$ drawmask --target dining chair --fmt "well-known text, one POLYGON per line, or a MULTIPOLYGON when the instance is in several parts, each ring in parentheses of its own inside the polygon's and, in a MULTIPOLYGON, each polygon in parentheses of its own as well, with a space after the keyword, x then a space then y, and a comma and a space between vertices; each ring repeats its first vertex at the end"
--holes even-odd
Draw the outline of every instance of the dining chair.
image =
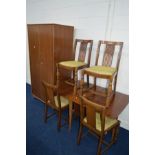
MULTIPOLYGON (((71 75, 73 75, 70 79, 66 80, 66 84, 67 83, 73 86, 74 86, 74 93, 72 94, 76 95, 78 86, 78 70, 85 68, 90 66, 91 50, 92 51, 93 40, 87 40, 79 39, 75 39, 74 49, 74 53, 75 55, 77 51, 78 56, 77 60, 71 60, 60 62, 58 64, 58 71, 61 68, 68 70, 70 70, 73 74, 71 75)), ((87 75, 87 84, 89 84, 89 78, 87 75)))
POLYGON ((92 66, 88 68, 85 68, 83 72, 83 75, 91 76, 94 77, 94 85, 93 87, 94 89, 90 91, 95 94, 104 96, 106 99, 106 106, 110 106, 109 105, 115 94, 116 89, 117 79, 119 67, 122 51, 123 46, 123 42, 108 41, 104 41, 100 40, 98 43, 98 45, 96 55, 96 59, 95 66, 92 66), (104 92, 97 92, 96 89, 96 84, 97 78, 106 79, 107 81, 104 92), (102 52, 101 51, 101 45, 105 45, 103 57, 101 65, 97 64, 99 63, 99 57, 102 52), (113 62, 113 60, 114 52, 117 56, 116 55, 115 65, 113 62), (116 48, 117 46, 118 51, 117 55, 116 53, 116 48), (114 65, 116 66, 112 66, 113 63, 114 65))
MULTIPOLYGON (((56 114, 57 114, 58 118, 57 127, 58 131, 60 131, 60 129, 63 125, 67 124, 66 123, 62 125, 61 122, 62 116, 62 112, 67 109, 68 109, 69 105, 69 101, 68 99, 64 97, 59 95, 58 90, 58 86, 50 84, 45 81, 42 81, 42 83, 45 89, 46 102, 45 103, 44 120, 46 123, 47 121, 47 119, 52 116, 56 114), (49 107, 53 109, 55 111, 51 114, 48 114, 48 109, 49 107)), ((69 123, 68 122, 68 119, 64 118, 65 122, 69 123)))
POLYGON ((102 105, 89 100, 86 97, 83 93, 83 82, 81 82, 80 99, 80 126, 77 139, 77 144, 80 144, 81 139, 83 132, 83 127, 84 127, 88 128, 90 132, 91 133, 96 135, 98 139, 97 154, 97 155, 101 155, 101 153, 106 151, 116 142, 119 128, 120 124, 120 121, 116 119, 106 116, 106 110, 108 107, 102 105), (106 142, 104 138, 105 136, 108 132, 112 132, 112 136, 110 142, 106 142), (102 152, 102 143, 106 145, 105 149, 102 152))

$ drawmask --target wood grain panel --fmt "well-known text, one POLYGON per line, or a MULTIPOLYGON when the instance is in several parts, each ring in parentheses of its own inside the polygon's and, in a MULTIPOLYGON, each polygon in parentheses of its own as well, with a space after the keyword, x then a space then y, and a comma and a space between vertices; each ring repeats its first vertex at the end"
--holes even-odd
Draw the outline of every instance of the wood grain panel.
POLYGON ((31 25, 29 26, 28 27, 28 31, 29 47, 29 51, 30 63, 30 67, 31 79, 32 91, 33 95, 38 96, 40 96, 40 54, 38 38, 38 34, 39 28, 38 26, 31 25))
POLYGON ((52 26, 47 24, 45 29, 45 25, 39 25, 39 35, 38 39, 39 37, 40 53, 40 81, 41 79, 40 85, 40 89, 41 93, 40 95, 41 99, 45 101, 45 91, 42 84, 42 81, 47 81, 45 82, 52 83, 53 85, 53 80, 52 76, 53 70, 53 47, 52 49, 53 45, 53 35, 52 26))

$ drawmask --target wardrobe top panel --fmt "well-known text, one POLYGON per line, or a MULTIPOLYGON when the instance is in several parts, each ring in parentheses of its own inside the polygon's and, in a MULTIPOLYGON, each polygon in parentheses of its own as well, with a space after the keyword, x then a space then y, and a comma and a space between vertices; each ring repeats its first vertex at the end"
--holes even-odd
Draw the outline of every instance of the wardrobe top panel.
POLYGON ((27 24, 28 26, 31 25, 52 25, 61 26, 74 27, 74 26, 69 25, 65 25, 53 23, 36 23, 34 24, 27 24))

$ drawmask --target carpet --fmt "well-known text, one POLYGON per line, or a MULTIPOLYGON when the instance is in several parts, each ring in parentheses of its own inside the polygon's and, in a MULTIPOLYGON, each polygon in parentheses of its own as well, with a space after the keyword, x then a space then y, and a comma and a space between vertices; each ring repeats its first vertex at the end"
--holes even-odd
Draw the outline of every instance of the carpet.
MULTIPOLYGON (((28 84, 26 84, 26 154, 29 155, 95 155, 97 150, 97 145, 98 141, 96 137, 95 136, 88 133, 88 135, 82 138, 80 145, 77 145, 76 143, 79 126, 79 119, 73 119, 72 127, 71 132, 68 131, 68 127, 67 125, 63 127, 62 127, 60 132, 57 131, 57 118, 56 114, 54 117, 48 119, 47 123, 44 123, 43 115, 44 109, 44 104, 40 101, 34 98, 33 97, 31 93, 31 86, 28 84)), ((128 155, 129 153, 129 131, 125 129, 121 128, 120 127, 118 138, 116 144, 115 144, 106 152, 102 154, 111 155, 128 155)), ((107 141, 110 137, 110 134, 107 134, 106 137, 107 141)), ((66 110, 63 114, 64 115, 68 114, 66 110)), ((84 133, 87 132, 87 129, 84 129, 84 133)), ((52 112, 51 108, 48 112, 52 112)))

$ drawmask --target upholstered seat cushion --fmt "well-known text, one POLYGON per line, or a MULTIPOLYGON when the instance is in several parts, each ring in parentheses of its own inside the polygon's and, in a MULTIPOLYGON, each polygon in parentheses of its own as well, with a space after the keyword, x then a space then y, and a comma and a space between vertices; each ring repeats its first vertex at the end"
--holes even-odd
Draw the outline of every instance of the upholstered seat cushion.
POLYGON ((93 66, 89 68, 84 69, 86 70, 86 71, 98 74, 103 75, 112 75, 116 72, 116 68, 104 66, 93 66))
POLYGON ((60 62, 59 64, 67 67, 74 67, 75 68, 80 67, 86 65, 86 63, 79 61, 62 61, 64 62, 60 62))
MULTIPOLYGON (((111 118, 106 116, 105 119, 105 130, 106 130, 118 122, 118 120, 111 118)), ((96 129, 100 131, 101 131, 101 123, 100 114, 98 113, 96 113, 96 129)), ((87 119, 85 116, 84 121, 86 123, 87 123, 87 119)))
MULTIPOLYGON (((63 97, 64 96, 60 96, 61 106, 62 108, 68 105, 69 105, 69 100, 68 99, 63 97)), ((54 98, 56 106, 58 107, 58 103, 57 96, 54 97, 54 98)))

